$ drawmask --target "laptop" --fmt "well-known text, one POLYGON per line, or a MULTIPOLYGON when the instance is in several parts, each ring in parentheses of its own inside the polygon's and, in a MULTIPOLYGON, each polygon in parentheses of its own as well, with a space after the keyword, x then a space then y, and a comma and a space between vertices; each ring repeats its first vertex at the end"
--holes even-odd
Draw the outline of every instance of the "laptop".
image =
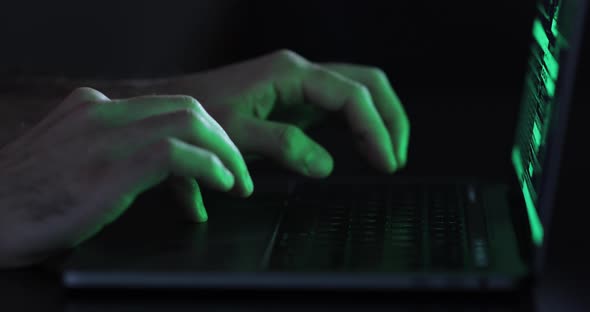
POLYGON ((312 180, 293 177, 265 180, 256 178, 257 190, 251 199, 236 199, 220 194, 206 194, 209 222, 202 224, 189 224, 174 218, 170 203, 155 191, 138 199, 125 215, 74 251, 62 270, 63 285, 70 289, 310 289, 339 290, 346 289, 407 290, 513 290, 528 285, 543 269, 566 129, 587 4, 586 0, 539 0, 532 28, 530 52, 512 153, 505 158, 512 160, 513 175, 501 183, 471 178, 464 179, 358 175, 324 180, 312 180))

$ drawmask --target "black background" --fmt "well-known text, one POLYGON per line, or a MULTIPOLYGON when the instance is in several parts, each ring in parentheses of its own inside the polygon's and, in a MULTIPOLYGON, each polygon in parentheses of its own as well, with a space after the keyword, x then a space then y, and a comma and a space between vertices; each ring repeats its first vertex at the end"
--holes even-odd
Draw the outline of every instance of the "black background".
POLYGON ((449 87, 484 88, 488 87, 517 88, 521 80, 516 71, 522 66, 532 19, 534 1, 424 1, 246 1, 230 0, 208 1, 106 1, 21 1, 2 4, 0 28, 3 36, 2 71, 42 72, 81 75, 145 76, 197 70, 241 60, 280 48, 290 48, 313 60, 342 60, 379 65, 392 71, 395 82, 402 87, 449 87), (509 81, 497 81, 503 76, 509 81))

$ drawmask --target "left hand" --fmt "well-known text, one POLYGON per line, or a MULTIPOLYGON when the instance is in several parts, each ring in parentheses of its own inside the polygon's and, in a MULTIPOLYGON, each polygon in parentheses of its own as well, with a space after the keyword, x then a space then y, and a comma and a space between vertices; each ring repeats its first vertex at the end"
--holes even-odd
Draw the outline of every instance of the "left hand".
POLYGON ((299 173, 312 177, 324 177, 330 174, 333 168, 333 157, 321 146, 306 135, 302 129, 323 110, 332 111, 342 111, 346 116, 349 124, 356 136, 352 138, 371 164, 383 172, 391 173, 406 165, 410 128, 408 118, 400 101, 383 71, 377 68, 346 64, 315 64, 290 51, 282 50, 256 59, 210 71, 176 78, 170 81, 166 88, 168 93, 187 94, 198 99, 212 116, 221 125, 244 154, 252 153, 268 157, 299 173), (270 119, 274 116, 292 117, 302 112, 307 114, 295 118, 288 123, 283 123, 270 119))

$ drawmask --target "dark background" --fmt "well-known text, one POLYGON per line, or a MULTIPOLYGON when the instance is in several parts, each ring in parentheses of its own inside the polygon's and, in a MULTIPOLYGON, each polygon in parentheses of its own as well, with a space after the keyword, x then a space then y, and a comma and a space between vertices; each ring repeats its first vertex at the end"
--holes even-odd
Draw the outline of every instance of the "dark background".
MULTIPOLYGON (((239 61, 284 48, 293 50, 313 61, 344 61, 378 66, 385 70, 405 105, 412 124, 412 131, 408 174, 506 176, 511 171, 509 155, 531 37, 531 24, 534 14, 534 0, 460 1, 423 0, 403 1, 249 1, 228 0, 209 1, 15 1, 0 4, 0 75, 10 77, 14 75, 31 74, 105 78, 157 77, 197 71, 239 61)), ((581 79, 577 82, 576 97, 568 137, 558 209, 574 206, 580 215, 555 215, 561 234, 555 236, 561 257, 555 261, 557 271, 588 266, 588 245, 585 230, 588 214, 586 195, 588 166, 586 147, 587 80, 581 79)), ((587 57, 582 59, 580 76, 587 77, 587 57)), ((336 170, 340 168, 336 154, 336 170)))
POLYGON ((435 87, 490 88, 518 88, 521 80, 516 71, 523 62, 532 17, 534 1, 424 1, 247 1, 229 0, 207 1, 110 1, 24 1, 4 3, 0 14, 3 42, 1 70, 5 72, 62 73, 73 75, 146 76, 198 70, 248 58, 279 48, 291 48, 314 60, 340 60, 374 64, 391 69, 395 82, 402 87, 431 88, 435 87), (510 81, 497 81, 504 76, 510 81))
POLYGON ((196 71, 235 62, 284 48, 291 49, 313 61, 345 61, 379 66, 386 71, 407 109, 413 127, 410 157, 421 169, 429 172, 467 174, 506 174, 513 127, 521 91, 534 11, 534 0, 462 1, 305 1, 246 1, 230 0, 208 1, 22 1, 3 4, 0 13, 0 36, 3 42, 0 51, 0 72, 6 75, 35 74, 109 78, 144 77, 164 76, 196 71), (427 155, 421 163, 416 155, 427 155))

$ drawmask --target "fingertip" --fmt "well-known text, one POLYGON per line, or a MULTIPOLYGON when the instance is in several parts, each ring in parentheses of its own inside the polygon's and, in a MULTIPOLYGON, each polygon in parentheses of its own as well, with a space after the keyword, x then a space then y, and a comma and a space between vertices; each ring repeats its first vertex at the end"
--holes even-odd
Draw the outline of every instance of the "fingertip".
POLYGON ((332 156, 328 154, 326 168, 322 177, 326 177, 330 175, 333 171, 334 167, 334 161, 332 156))
POLYGON ((235 183, 235 178, 233 174, 226 168, 223 168, 221 177, 222 187, 224 191, 228 191, 232 189, 234 187, 235 183))
POLYGON ((390 174, 396 172, 400 167, 400 163, 399 163, 396 151, 395 152, 392 145, 388 150, 386 158, 386 163, 385 167, 386 172, 390 174))
POLYGON ((410 137, 409 130, 409 126, 405 126, 407 127, 402 128, 403 130, 399 131, 404 134, 399 136, 401 137, 397 139, 398 145, 397 152, 398 150, 398 159, 402 167, 405 167, 407 163, 408 154, 410 137))
POLYGON ((393 157, 393 161, 391 161, 387 170, 387 173, 391 174, 396 172, 400 168, 399 164, 395 158, 396 157, 393 157))
POLYGON ((400 167, 401 168, 405 168, 407 163, 407 157, 408 151, 407 144, 404 144, 402 145, 396 149, 396 155, 397 161, 400 167))
POLYGON ((405 168, 407 164, 407 154, 405 153, 400 153, 399 158, 398 156, 399 163, 401 168, 405 168))
POLYGON ((245 172, 239 180, 239 182, 236 182, 230 192, 231 195, 240 197, 245 198, 251 196, 254 190, 254 185, 252 180, 248 172, 245 172))
POLYGON ((400 167, 397 156, 392 147, 387 153, 386 151, 386 155, 383 160, 382 165, 382 170, 384 170, 387 174, 391 174, 397 171, 400 167))
POLYGON ((196 212, 194 216, 195 216, 194 220, 196 223, 200 223, 207 222, 208 220, 208 216, 202 197, 201 193, 200 192, 196 195, 195 202, 196 212))
POLYGON ((392 153, 392 154, 389 161, 389 166, 387 170, 387 173, 391 174, 396 172, 404 168, 404 163, 403 156, 399 149, 395 149, 392 153))
POLYGON ((321 148, 317 148, 310 152, 305 156, 304 161, 304 166, 303 170, 305 174, 311 177, 319 178, 323 178, 328 176, 333 172, 334 162, 332 156, 326 151, 321 148))
POLYGON ((208 214, 207 214, 205 209, 203 209, 203 213, 201 214, 197 214, 195 219, 193 221, 196 223, 204 223, 208 221, 208 214))
POLYGON ((243 190, 242 195, 243 197, 247 197, 251 196, 254 190, 254 185, 251 177, 249 173, 248 172, 245 176, 244 181, 244 192, 243 190))
POLYGON ((172 181, 171 185, 177 196, 188 220, 191 222, 199 223, 206 222, 208 218, 207 212, 203 200, 199 185, 193 178, 175 177, 172 181))

